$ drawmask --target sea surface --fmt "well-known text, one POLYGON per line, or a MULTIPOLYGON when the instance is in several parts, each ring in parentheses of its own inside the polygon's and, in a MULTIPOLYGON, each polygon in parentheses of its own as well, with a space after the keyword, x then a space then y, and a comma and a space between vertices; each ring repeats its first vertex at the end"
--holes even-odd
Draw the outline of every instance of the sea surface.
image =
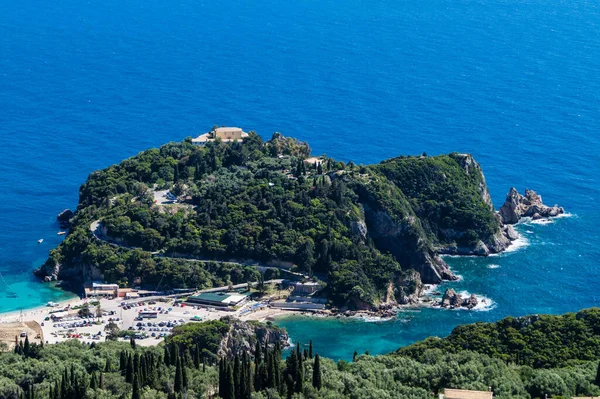
POLYGON ((571 216, 544 225, 525 223, 517 227, 524 239, 517 250, 496 257, 446 259, 463 280, 443 286, 486 297, 488 306, 477 311, 405 310, 394 321, 382 322, 288 318, 280 321, 297 343, 313 339, 317 352, 338 359, 350 359, 353 351, 383 353, 431 335, 444 336, 457 324, 531 313, 561 313, 599 305, 600 215, 598 211, 600 160, 600 5, 596 1, 486 0, 371 0, 209 1, 105 0, 44 2, 25 0, 18 2, 0 1, 0 273, 0 312, 29 308, 65 297, 64 293, 37 282, 30 274, 61 240, 55 214, 78 203, 78 188, 92 171, 114 164, 149 147, 203 133, 215 124, 239 126, 269 138, 274 131, 309 141, 315 153, 357 163, 371 163, 402 154, 437 154, 455 151, 472 153, 483 167, 495 206, 500 207, 510 187, 537 189, 547 203, 563 205, 571 216), (17 292, 18 298, 5 297, 9 291, 17 292))

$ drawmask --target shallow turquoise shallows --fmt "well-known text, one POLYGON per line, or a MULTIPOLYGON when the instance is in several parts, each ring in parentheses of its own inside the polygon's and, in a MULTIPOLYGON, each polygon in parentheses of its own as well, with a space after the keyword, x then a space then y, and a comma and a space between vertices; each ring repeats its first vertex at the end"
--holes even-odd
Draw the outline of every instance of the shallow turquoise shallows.
POLYGON ((64 295, 36 282, 30 273, 60 241, 55 215, 63 209, 76 207, 79 186, 91 171, 117 162, 147 148, 204 132, 215 124, 255 129, 267 139, 275 130, 310 142, 315 153, 367 164, 401 154, 469 152, 482 164, 495 205, 500 206, 510 187, 537 189, 549 204, 559 203, 572 215, 547 225, 522 225, 518 228, 527 242, 517 251, 488 259, 454 258, 447 260, 463 280, 452 284, 458 289, 488 298, 488 308, 476 312, 428 310, 402 312, 397 321, 382 323, 349 321, 288 319, 282 322, 296 342, 313 339, 320 354, 348 360, 354 350, 382 353, 430 335, 446 335, 456 324, 535 312, 558 313, 598 305, 599 216, 595 206, 599 198, 600 148, 600 8, 592 1, 425 0, 421 1, 305 0, 277 1, 131 0, 38 2, 25 0, 16 4, 0 1, 0 273, 20 297, 6 298, 8 286, 0 281, 0 312, 33 307, 64 295))

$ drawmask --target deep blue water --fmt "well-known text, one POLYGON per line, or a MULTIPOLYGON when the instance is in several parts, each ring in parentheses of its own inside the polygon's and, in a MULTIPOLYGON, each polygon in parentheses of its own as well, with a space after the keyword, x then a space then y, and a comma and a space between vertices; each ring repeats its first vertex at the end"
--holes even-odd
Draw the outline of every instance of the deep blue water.
POLYGON ((427 310, 404 313, 400 320, 386 323, 284 320, 294 340, 314 339, 323 355, 346 359, 355 350, 382 353, 426 336, 447 334, 456 324, 535 312, 561 313, 599 304, 597 264, 600 260, 597 210, 600 139, 600 8, 593 1, 486 1, 482 0, 364 1, 359 0, 225 1, 60 1, 47 4, 26 0, 16 3, 0 0, 0 271, 20 296, 11 300, 1 293, 0 311, 36 306, 63 294, 35 282, 30 273, 59 241, 55 216, 60 210, 77 205, 78 189, 88 174, 147 148, 200 133, 215 124, 255 129, 267 139, 275 130, 310 142, 315 152, 367 164, 401 154, 469 152, 482 164, 495 205, 500 206, 509 187, 537 189, 549 204, 559 203, 575 216, 549 224, 518 227, 530 244, 517 251, 490 259, 448 259, 452 267, 465 278, 455 287, 488 297, 495 304, 491 310, 476 312, 427 310))

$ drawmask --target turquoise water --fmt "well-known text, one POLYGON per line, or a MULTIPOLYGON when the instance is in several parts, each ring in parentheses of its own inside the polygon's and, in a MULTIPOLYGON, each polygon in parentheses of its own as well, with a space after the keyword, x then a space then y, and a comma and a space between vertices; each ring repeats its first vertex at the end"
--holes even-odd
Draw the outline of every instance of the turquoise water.
POLYGON ((335 321, 284 321, 294 340, 314 339, 323 355, 347 359, 354 349, 378 354, 429 335, 445 335, 458 323, 536 312, 558 313, 598 305, 599 217, 595 203, 599 200, 600 106, 600 10, 596 3, 584 1, 484 0, 364 1, 360 0, 224 1, 183 0, 178 2, 128 0, 39 2, 23 0, 18 5, 0 1, 0 271, 20 298, 5 298, 7 287, 0 283, 0 311, 31 307, 53 300, 62 294, 34 281, 30 273, 60 241, 55 215, 64 208, 77 206, 78 187, 90 173, 153 146, 203 132, 214 124, 239 126, 256 130, 268 139, 274 130, 309 141, 314 151, 357 163, 370 163, 401 154, 469 152, 482 164, 495 205, 500 206, 510 187, 537 189, 549 204, 559 203, 574 215, 551 224, 518 227, 530 244, 515 252, 488 259, 448 259, 449 264, 463 277, 456 288, 488 297, 495 304, 491 310, 475 312, 427 310, 403 313, 397 321, 386 323, 339 323, 335 321))

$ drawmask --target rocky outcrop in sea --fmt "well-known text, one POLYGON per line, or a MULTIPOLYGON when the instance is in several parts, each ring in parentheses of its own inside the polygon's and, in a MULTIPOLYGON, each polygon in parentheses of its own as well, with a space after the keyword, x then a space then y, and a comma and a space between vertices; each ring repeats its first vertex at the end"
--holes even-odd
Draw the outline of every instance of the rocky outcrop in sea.
POLYGON ((59 223, 60 227, 64 229, 70 227, 70 219, 74 216, 74 212, 73 211, 69 209, 65 209, 57 215, 57 220, 59 223))
POLYGON ((534 191, 527 189, 525 195, 521 195, 515 188, 511 188, 503 205, 500 209, 498 213, 501 222, 505 225, 517 224, 521 218, 530 217, 534 220, 545 218, 555 217, 564 213, 564 209, 556 205, 551 207, 543 204, 542 197, 534 191))
POLYGON ((441 301, 439 305, 443 308, 456 308, 463 307, 469 309, 475 308, 478 304, 478 300, 473 293, 468 297, 463 297, 453 289, 447 289, 443 296, 441 301))

